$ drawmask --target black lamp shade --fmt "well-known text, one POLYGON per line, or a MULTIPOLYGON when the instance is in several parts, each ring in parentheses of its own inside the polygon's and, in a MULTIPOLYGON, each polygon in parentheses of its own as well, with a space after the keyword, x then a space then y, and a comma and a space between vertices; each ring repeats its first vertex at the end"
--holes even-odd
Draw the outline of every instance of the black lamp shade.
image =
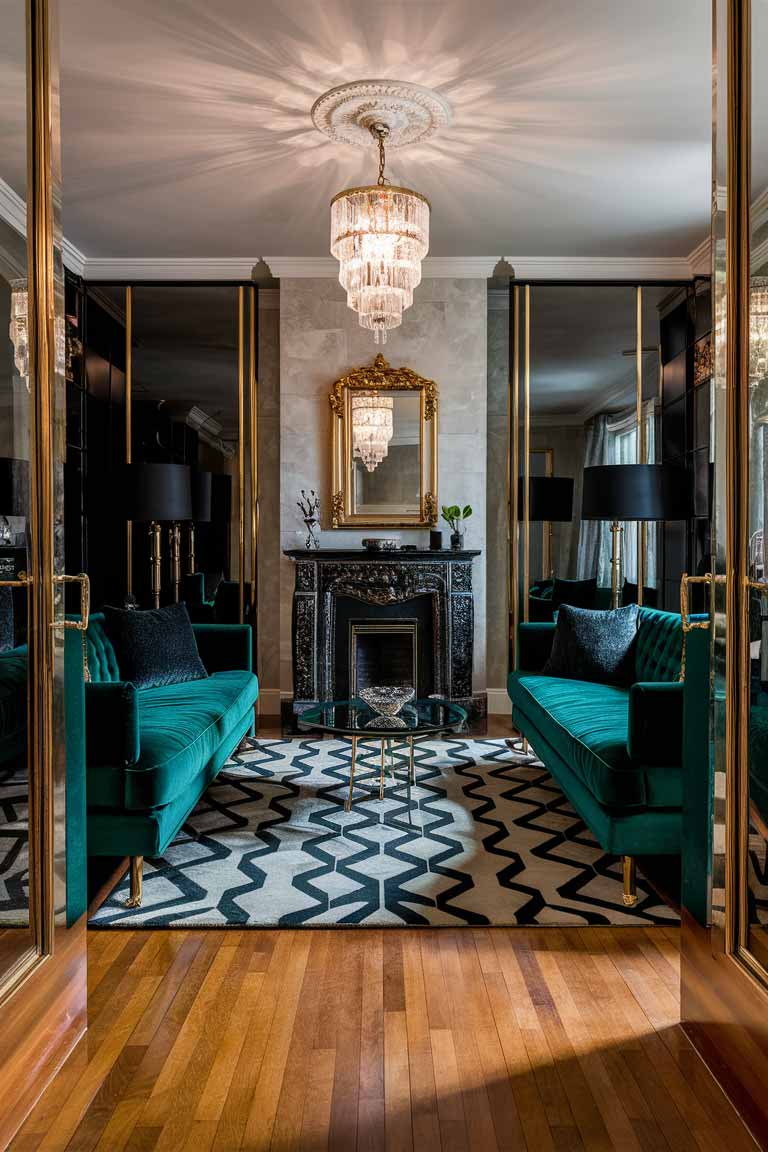
POLYGON ((163 521, 183 521, 192 519, 192 502, 191 471, 190 466, 166 463, 137 463, 124 466, 124 503, 126 519, 138 522, 163 521))
POLYGON ((191 519, 196 523, 209 522, 212 517, 212 474, 208 471, 192 471, 191 478, 192 513, 191 519))
POLYGON ((659 464, 624 464, 592 466, 584 468, 582 520, 637 521, 685 520, 691 516, 691 488, 689 476, 683 468, 659 464))
MULTIPOLYGON (((529 493, 530 505, 529 520, 534 521, 571 521, 573 514, 573 500, 574 482, 572 478, 558 477, 539 477, 530 476, 529 481, 529 493)), ((521 518, 524 513, 525 487, 525 479, 520 476, 518 512, 521 518)))

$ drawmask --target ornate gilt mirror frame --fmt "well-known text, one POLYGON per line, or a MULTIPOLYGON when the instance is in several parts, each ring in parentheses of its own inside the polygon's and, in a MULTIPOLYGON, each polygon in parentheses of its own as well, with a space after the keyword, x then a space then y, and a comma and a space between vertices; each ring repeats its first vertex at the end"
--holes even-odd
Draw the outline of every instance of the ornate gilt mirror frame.
POLYGON ((332 463, 331 494, 331 528, 390 527, 431 527, 437 523, 438 510, 437 491, 438 457, 438 389, 434 381, 423 377, 407 367, 392 368, 382 355, 378 353, 372 365, 356 369, 335 381, 329 397, 331 412, 331 459, 332 463), (397 513, 377 514, 355 512, 353 498, 353 469, 351 414, 351 395, 358 390, 381 391, 417 391, 420 397, 420 478, 419 509, 417 513, 397 513))

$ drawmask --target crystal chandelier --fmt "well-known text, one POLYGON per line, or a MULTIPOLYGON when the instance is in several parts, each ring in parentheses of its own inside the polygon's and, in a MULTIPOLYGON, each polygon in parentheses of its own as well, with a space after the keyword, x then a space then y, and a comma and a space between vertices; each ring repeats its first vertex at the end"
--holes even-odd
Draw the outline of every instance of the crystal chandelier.
POLYGON ((11 282, 11 297, 9 335, 14 351, 14 365, 19 376, 26 381, 29 389, 29 351, 28 328, 28 298, 27 281, 23 279, 18 279, 11 282))
POLYGON ((358 313, 360 326, 374 331, 376 343, 386 342, 386 331, 401 325, 403 311, 413 303, 413 291, 421 281, 421 263, 429 248, 430 204, 424 196, 410 189, 388 185, 385 175, 385 143, 390 130, 383 122, 377 121, 369 126, 379 150, 379 171, 377 184, 344 190, 331 201, 331 254, 340 261, 339 281, 346 291, 348 306, 358 313))
MULTIPOLYGON (((28 290, 27 279, 21 278, 11 282, 11 294, 9 336, 14 350, 14 365, 19 376, 24 380, 28 392, 30 391, 29 368, 28 290)), ((55 366, 57 373, 64 374, 66 362, 66 338, 64 317, 57 314, 54 320, 55 366)))
POLYGON ((749 372, 750 382, 753 387, 768 376, 768 277, 755 277, 751 279, 750 290, 749 335, 749 372))
POLYGON ((360 459, 368 472, 373 472, 386 456, 388 452, 388 447, 393 435, 393 399, 375 391, 363 391, 352 395, 351 402, 353 453, 354 458, 360 459))

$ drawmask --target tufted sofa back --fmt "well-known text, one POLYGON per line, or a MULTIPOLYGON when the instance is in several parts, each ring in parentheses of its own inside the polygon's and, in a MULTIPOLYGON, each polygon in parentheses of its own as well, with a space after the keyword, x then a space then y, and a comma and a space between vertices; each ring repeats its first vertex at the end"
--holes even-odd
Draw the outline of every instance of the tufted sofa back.
POLYGON ((680 614, 642 607, 639 612, 639 623, 635 651, 635 680, 642 682, 670 682, 679 680, 682 652, 682 619, 680 614))
POLYGON ((86 636, 88 666, 92 683, 119 682, 121 678, 114 649, 105 629, 103 613, 95 613, 90 615, 86 636))

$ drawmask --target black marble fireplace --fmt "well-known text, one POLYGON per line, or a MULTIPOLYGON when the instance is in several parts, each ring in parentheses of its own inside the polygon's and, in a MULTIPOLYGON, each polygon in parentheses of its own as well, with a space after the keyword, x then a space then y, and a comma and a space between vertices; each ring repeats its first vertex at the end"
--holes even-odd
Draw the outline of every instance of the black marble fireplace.
POLYGON ((373 552, 352 550, 286 551, 295 564, 292 641, 293 649, 294 711, 300 711, 313 701, 347 698, 367 684, 411 683, 420 697, 437 694, 477 711, 478 703, 472 696, 474 613, 471 564, 478 551, 373 552))

